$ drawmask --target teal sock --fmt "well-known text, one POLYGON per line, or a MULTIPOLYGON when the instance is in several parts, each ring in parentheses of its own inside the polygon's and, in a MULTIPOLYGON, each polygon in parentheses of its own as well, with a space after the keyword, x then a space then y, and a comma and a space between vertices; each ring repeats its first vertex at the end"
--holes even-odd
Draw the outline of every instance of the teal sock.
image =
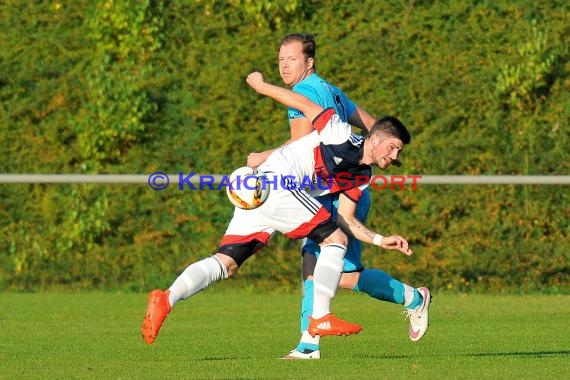
POLYGON ((303 353, 307 353, 307 351, 312 352, 320 349, 320 346, 317 344, 308 343, 300 342, 296 348, 294 349, 297 351, 303 353))
POLYGON ((398 304, 404 304, 405 299, 404 294, 404 284, 388 275, 387 273, 377 269, 364 269, 360 274, 357 284, 353 290, 363 292, 376 299, 398 304))
POLYGON ((423 297, 419 291, 417 289, 410 286, 404 284, 405 290, 405 297, 404 306, 408 309, 409 309, 413 310, 417 308, 421 305, 423 301, 423 297))
POLYGON ((314 292, 313 286, 314 286, 313 280, 305 280, 303 284, 303 297, 301 307, 301 319, 300 324, 302 335, 301 340, 295 350, 302 352, 320 350, 319 340, 320 341, 319 337, 312 338, 307 332, 309 323, 308 317, 312 315, 314 292))
POLYGON ((312 315, 313 307, 314 292, 313 287, 313 280, 305 280, 303 284, 303 297, 301 307, 301 320, 300 322, 301 332, 308 330, 309 321, 308 317, 312 315))

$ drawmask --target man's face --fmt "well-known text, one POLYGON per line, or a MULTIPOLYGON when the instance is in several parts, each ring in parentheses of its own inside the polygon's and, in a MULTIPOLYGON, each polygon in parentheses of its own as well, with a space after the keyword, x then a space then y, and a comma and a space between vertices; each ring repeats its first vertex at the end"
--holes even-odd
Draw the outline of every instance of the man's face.
POLYGON ((281 46, 279 53, 279 69, 280 75, 283 81, 287 86, 292 87, 300 81, 304 79, 310 67, 302 51, 303 46, 301 42, 297 41, 293 41, 281 46))
POLYGON ((372 157, 373 161, 379 168, 384 169, 390 166, 394 160, 396 160, 403 149, 404 145, 400 139, 393 137, 391 137, 380 140, 378 136, 375 136, 375 141, 372 141, 372 157))

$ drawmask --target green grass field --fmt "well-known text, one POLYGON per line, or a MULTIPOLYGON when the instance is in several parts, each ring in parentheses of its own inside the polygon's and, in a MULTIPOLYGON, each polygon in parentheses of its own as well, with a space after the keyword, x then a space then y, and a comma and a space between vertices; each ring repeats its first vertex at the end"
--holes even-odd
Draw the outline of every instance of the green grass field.
POLYGON ((141 340, 139 330, 146 307, 146 295, 105 293, 85 294, 28 294, 0 293, 0 379, 56 378, 137 379, 143 378, 298 379, 326 378, 331 379, 557 379, 570 378, 570 333, 568 327, 570 316, 570 296, 510 296, 434 294, 430 318, 430 330, 421 342, 412 344, 407 336, 407 325, 397 305, 378 302, 366 296, 341 292, 334 300, 333 309, 339 316, 364 325, 363 333, 348 337, 326 337, 322 339, 322 359, 318 361, 285 361, 277 359, 294 347, 299 336, 297 320, 299 297, 293 294, 273 293, 253 294, 245 290, 235 290, 224 283, 178 304, 168 318, 156 342, 150 347, 141 340))

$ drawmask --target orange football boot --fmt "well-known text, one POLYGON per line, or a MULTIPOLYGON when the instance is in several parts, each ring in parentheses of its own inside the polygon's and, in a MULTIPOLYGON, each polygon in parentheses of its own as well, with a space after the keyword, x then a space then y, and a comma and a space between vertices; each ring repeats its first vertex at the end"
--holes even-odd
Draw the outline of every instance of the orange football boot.
POLYGON ((156 289, 149 293, 147 311, 141 329, 143 338, 148 344, 152 344, 156 338, 164 321, 171 309, 169 298, 170 290, 163 291, 159 289, 156 289))
POLYGON ((330 313, 320 318, 316 319, 309 317, 309 323, 308 332, 313 338, 317 335, 321 336, 332 335, 347 335, 359 333, 362 329, 360 325, 351 323, 337 318, 337 317, 330 313))

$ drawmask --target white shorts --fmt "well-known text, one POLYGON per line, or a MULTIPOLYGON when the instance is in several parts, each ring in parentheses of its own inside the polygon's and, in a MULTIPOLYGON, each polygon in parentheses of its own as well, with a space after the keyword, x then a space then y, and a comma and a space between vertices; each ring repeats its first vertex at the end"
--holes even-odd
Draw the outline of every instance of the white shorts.
POLYGON ((286 190, 282 186, 272 187, 268 197, 264 204, 254 210, 245 210, 236 208, 232 219, 221 242, 220 246, 241 245, 255 241, 261 244, 256 250, 261 249, 269 241, 277 230, 290 238, 303 238, 310 234, 316 227, 328 221, 332 223, 331 214, 314 198, 310 196, 308 192, 302 189, 286 190))

